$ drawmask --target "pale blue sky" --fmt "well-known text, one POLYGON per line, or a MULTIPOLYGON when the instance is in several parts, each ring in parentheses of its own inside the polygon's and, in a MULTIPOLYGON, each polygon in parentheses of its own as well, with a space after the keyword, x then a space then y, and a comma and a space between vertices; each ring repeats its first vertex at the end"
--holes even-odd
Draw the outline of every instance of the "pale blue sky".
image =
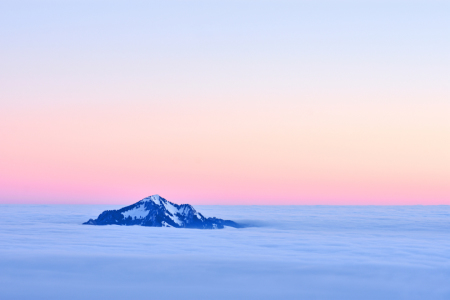
POLYGON ((278 93, 294 97, 320 89, 335 93, 346 93, 350 90, 379 93, 435 93, 440 96, 429 100, 442 102, 442 94, 448 95, 450 75, 450 3, 445 1, 164 1, 4 1, 0 5, 1 64, 2 94, 15 98, 17 104, 24 101, 28 104, 39 96, 53 102, 68 91, 84 96, 102 93, 95 101, 123 100, 118 95, 133 94, 136 101, 147 94, 182 95, 204 98, 221 92, 231 96, 235 92, 247 94, 250 101, 259 95, 278 93), (178 87, 176 93, 172 87, 175 82, 178 87), (19 88, 26 82, 27 89, 19 88))

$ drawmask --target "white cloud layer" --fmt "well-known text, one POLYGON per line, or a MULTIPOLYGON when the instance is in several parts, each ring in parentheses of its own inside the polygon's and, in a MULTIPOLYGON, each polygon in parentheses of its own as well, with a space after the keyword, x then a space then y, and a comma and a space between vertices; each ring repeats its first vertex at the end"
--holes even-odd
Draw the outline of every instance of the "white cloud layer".
POLYGON ((1 205, 0 213, 0 299, 121 299, 133 297, 160 299, 406 299, 450 299, 450 206, 408 206, 388 207, 366 206, 195 206, 203 215, 229 219, 255 226, 242 229, 204 230, 164 228, 105 226, 84 226, 80 223, 96 216, 105 209, 115 209, 119 206, 59 205, 1 205))

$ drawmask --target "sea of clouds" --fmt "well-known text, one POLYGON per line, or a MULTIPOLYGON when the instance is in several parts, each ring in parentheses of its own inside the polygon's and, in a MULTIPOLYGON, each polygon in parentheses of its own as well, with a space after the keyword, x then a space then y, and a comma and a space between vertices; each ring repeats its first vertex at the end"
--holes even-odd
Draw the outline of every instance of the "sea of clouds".
POLYGON ((204 216, 230 219, 248 226, 240 229, 206 230, 144 227, 138 226, 92 226, 80 224, 108 209, 116 209, 121 206, 95 205, 0 205, 0 299, 187 299, 450 299, 450 206, 195 206, 204 216))

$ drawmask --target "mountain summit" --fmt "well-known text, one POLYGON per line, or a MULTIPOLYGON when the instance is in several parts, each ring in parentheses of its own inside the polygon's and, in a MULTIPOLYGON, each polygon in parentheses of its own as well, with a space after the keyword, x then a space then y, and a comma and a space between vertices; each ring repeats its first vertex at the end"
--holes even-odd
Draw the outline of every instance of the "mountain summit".
POLYGON ((107 210, 100 214, 96 220, 91 219, 83 224, 88 225, 135 225, 159 227, 193 228, 204 229, 221 229, 227 226, 238 228, 241 226, 232 221, 213 218, 207 218, 195 210, 191 205, 187 204, 178 205, 166 200, 158 195, 154 195, 143 199, 129 206, 124 207, 118 210, 107 210))

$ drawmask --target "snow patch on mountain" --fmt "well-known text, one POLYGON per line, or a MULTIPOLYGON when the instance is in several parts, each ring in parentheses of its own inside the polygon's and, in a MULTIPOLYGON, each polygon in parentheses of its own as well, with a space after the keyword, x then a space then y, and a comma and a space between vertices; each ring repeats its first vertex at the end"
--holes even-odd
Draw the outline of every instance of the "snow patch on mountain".
POLYGON ((132 209, 127 211, 125 211, 121 214, 126 218, 130 217, 133 219, 141 219, 146 217, 149 213, 149 212, 145 207, 144 205, 139 205, 132 209))

